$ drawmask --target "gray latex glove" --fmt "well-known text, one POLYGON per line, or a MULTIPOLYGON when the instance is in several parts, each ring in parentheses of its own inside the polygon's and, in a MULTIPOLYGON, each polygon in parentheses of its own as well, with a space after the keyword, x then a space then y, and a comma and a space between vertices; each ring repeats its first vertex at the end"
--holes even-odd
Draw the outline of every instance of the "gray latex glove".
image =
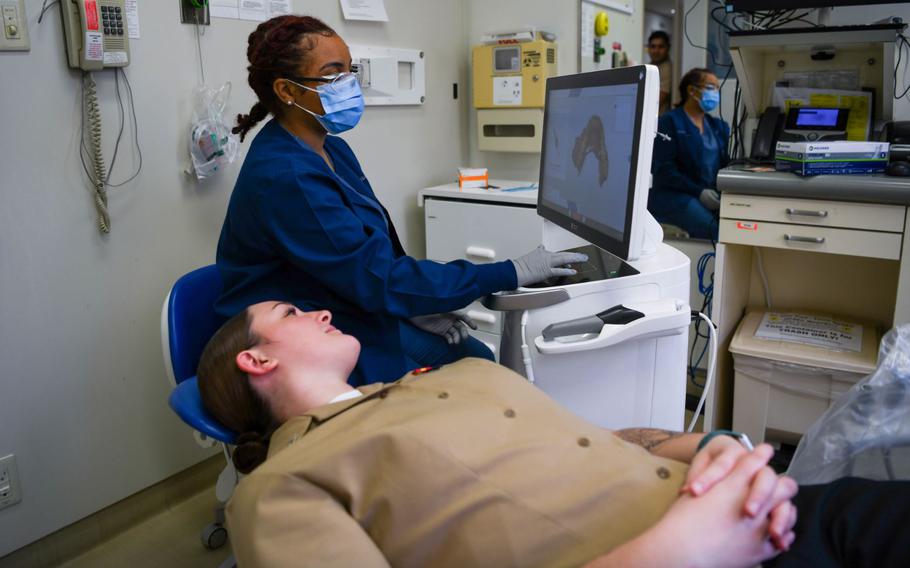
POLYGON ((419 329, 444 337, 449 345, 457 345, 469 337, 468 327, 475 330, 478 328, 476 324, 468 315, 457 312, 442 313, 412 317, 409 321, 419 329))
POLYGON ((718 211, 720 207, 720 193, 714 189, 703 189, 698 198, 701 204, 710 211, 718 211))
POLYGON ((543 246, 539 247, 527 254, 512 260, 517 276, 518 286, 525 286, 545 280, 553 276, 567 276, 576 274, 576 270, 563 267, 568 264, 585 262, 589 258, 584 253, 552 252, 545 250, 543 246))

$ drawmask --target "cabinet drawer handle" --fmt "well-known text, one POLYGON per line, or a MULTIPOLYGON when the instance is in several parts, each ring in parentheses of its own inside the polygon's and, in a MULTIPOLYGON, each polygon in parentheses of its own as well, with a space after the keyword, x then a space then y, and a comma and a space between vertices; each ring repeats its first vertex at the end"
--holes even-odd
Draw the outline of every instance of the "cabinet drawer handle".
POLYGON ((471 256, 488 259, 492 260, 496 258, 496 253, 494 249, 480 247, 474 246, 468 246, 466 249, 466 255, 471 256))
POLYGON ((485 323, 490 324, 496 324, 496 317, 492 314, 475 310, 470 310, 467 312, 467 316, 476 321, 485 323))
POLYGON ((828 216, 828 210, 809 210, 790 208, 786 208, 786 214, 793 216, 803 216, 824 218, 828 216))
POLYGON ((807 237, 795 235, 785 234, 783 236, 784 240, 788 241, 809 243, 818 244, 822 244, 826 241, 825 237, 807 237))

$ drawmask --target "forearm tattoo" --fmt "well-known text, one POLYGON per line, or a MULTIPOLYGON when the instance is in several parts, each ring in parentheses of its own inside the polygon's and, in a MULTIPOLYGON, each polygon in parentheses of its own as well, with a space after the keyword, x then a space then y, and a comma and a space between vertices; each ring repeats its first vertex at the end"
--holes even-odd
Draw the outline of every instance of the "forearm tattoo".
POLYGON ((626 441, 640 446, 649 451, 666 442, 684 435, 684 433, 652 428, 630 428, 628 429, 618 430, 614 432, 618 437, 626 441))

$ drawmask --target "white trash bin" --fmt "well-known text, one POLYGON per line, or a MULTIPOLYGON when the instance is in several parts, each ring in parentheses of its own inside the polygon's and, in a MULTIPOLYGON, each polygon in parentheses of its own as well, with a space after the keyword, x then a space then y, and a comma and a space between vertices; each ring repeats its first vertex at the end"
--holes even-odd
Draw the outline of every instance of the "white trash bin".
MULTIPOLYGON (((858 351, 828 348, 785 340, 768 339, 755 336, 765 314, 764 310, 750 311, 742 320, 729 346, 734 360, 734 388, 733 429, 746 434, 757 443, 769 438, 782 442, 795 443, 835 400, 862 378, 875 370, 880 331, 873 323, 848 317, 842 318, 828 314, 798 312, 810 316, 831 317, 863 326, 861 347, 858 351)), ((795 313, 781 309, 779 312, 795 313)))

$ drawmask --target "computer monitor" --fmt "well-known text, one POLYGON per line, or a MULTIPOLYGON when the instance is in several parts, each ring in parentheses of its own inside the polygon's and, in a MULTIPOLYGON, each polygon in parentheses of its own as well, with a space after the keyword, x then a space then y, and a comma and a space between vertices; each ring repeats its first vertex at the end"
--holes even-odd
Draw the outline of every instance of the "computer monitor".
POLYGON ((653 138, 656 131, 659 94, 659 81, 656 66, 638 66, 549 78, 547 82, 537 210, 539 215, 625 261, 639 258, 644 243, 653 138))

